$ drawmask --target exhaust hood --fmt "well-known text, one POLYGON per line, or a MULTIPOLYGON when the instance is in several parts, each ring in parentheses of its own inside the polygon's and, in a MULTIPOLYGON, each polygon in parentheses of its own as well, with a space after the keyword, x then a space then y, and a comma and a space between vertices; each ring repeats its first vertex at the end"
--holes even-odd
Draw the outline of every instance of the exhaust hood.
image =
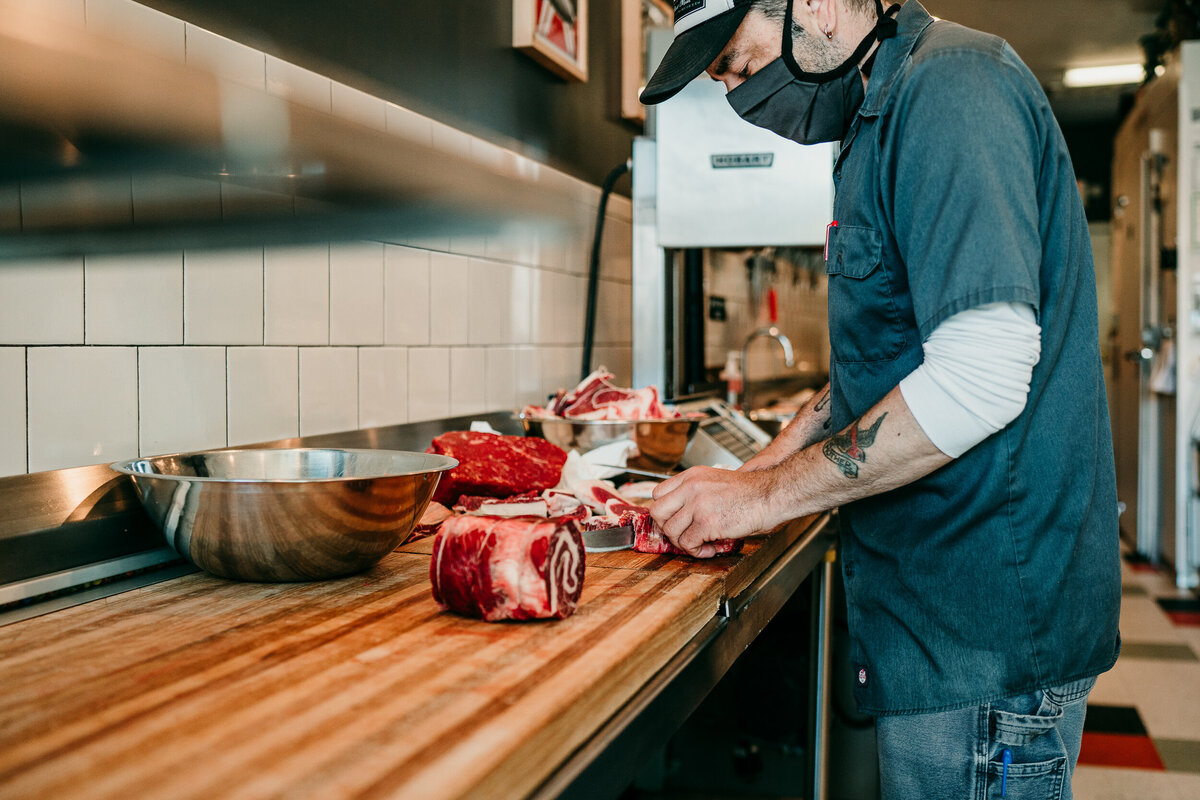
POLYGON ((93 252, 371 238, 395 242, 414 236, 478 234, 515 224, 545 226, 575 221, 575 205, 547 190, 547 181, 537 181, 540 165, 525 159, 507 171, 238 84, 33 12, 28 3, 0 0, 0 181, 0 258, 67 255, 93 252), (134 208, 133 194, 152 200, 134 208))

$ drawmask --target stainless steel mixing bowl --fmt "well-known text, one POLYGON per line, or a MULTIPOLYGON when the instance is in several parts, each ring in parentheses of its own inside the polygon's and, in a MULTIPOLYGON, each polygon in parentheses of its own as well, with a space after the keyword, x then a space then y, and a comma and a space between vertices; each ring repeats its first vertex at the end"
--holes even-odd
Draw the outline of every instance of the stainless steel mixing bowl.
POLYGON ((668 472, 675 468, 682 458, 692 437, 699 426, 699 420, 685 418, 629 421, 615 420, 577 420, 551 417, 539 418, 521 416, 526 435, 541 437, 566 450, 576 449, 583 453, 604 445, 622 441, 634 441, 640 454, 627 460, 628 466, 648 471, 668 472))
POLYGON ((175 550, 199 568, 223 577, 251 581, 309 581, 344 576, 370 568, 401 542, 420 518, 435 489, 441 473, 458 465, 456 460, 440 455, 399 451, 312 448, 223 450, 133 460, 111 464, 112 469, 130 476, 143 506, 175 550))

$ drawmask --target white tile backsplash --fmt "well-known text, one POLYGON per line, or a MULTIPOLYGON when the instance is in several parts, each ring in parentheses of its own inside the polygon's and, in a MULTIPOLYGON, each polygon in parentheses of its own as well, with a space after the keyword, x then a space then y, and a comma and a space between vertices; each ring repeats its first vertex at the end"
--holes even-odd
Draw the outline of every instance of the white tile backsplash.
POLYGON ((632 340, 632 303, 631 288, 629 284, 602 279, 598 282, 595 342, 603 344, 629 344, 632 340))
POLYGON ((185 57, 185 22, 131 0, 86 0, 86 22, 88 29, 95 33, 135 46, 140 49, 174 61, 183 62, 185 57))
POLYGON ((224 447, 227 443, 226 396, 226 350, 221 347, 143 347, 138 349, 139 424, 140 456, 147 456, 224 447))
POLYGON ((299 355, 296 347, 232 347, 227 349, 228 371, 228 445, 237 446, 299 436, 299 355))
POLYGON ((511 344, 515 343, 513 298, 514 288, 514 267, 501 263, 472 259, 469 263, 469 278, 466 287, 467 302, 465 311, 470 320, 470 344, 475 345, 488 345, 511 344))
POLYGON ((486 351, 481 348, 452 348, 450 359, 450 416, 457 416, 483 412, 487 410, 486 377, 486 351))
POLYGON ((614 382, 620 386, 632 386, 632 350, 628 347, 595 346, 593 350, 591 369, 597 369, 603 366, 614 374, 614 382))
POLYGON ((184 340, 186 344, 263 344, 263 250, 186 251, 184 255, 184 340))
POLYGON ((381 345, 384 341, 384 246, 380 244, 363 243, 359 244, 335 244, 330 247, 330 342, 334 345, 381 345))
POLYGON ((540 271, 535 268, 514 265, 512 269, 512 286, 508 301, 511 308, 512 342, 519 344, 532 343, 533 321, 533 282, 535 274, 540 271))
MULTIPOLYGON (((582 341, 586 317, 587 279, 573 275, 559 274, 555 283, 552 305, 553 309, 551 333, 552 342, 562 344, 582 341)), ((625 302, 627 314, 631 303, 625 302)))
POLYGON ((25 473, 27 467, 26 432, 26 349, 18 347, 0 347, 0 477, 25 473))
POLYGON ((529 287, 530 309, 529 317, 530 323, 530 340, 533 344, 544 345, 552 343, 553 318, 555 313, 553 305, 555 298, 555 286, 558 280, 558 274, 547 270, 533 269, 530 273, 529 287))
POLYGON ((103 463, 132 458, 138 455, 137 349, 132 347, 38 347, 28 349, 28 432, 29 468, 31 472, 103 463))
POLYGON ((431 348, 415 348, 409 350, 409 421, 413 422, 446 417, 450 412, 450 349, 433 347, 431 348))
POLYGON ((388 245, 384 253, 384 342, 390 345, 428 345, 430 340, 430 253, 424 250, 388 245))
POLYGON ((265 68, 267 92, 296 103, 329 113, 332 109, 331 102, 331 79, 267 54, 265 68))
POLYGON ((434 147, 445 152, 463 159, 471 159, 471 144, 473 137, 468 133, 436 120, 431 120, 434 147))
POLYGON ((332 109, 334 114, 381 131, 386 130, 386 101, 347 85, 334 81, 332 84, 332 109))
POLYGON ((271 247, 264 251, 264 337, 266 345, 320 345, 329 343, 330 251, 328 245, 297 247, 271 247))
POLYGON ((63 259, 38 259, 0 263, 0 344, 82 344, 84 332, 84 272, 82 259, 67 258, 63 259))
POLYGON ((570 389, 579 383, 582 354, 582 348, 562 347, 546 347, 539 350, 541 366, 541 386, 543 395, 552 394, 559 390, 570 389))
POLYGON ((600 273, 602 277, 617 280, 632 281, 632 223, 616 217, 610 213, 606 217, 602 240, 602 263, 600 273))
POLYGON ((300 433, 303 436, 352 430, 358 428, 358 349, 349 347, 332 348, 301 348, 299 357, 300 433))
POLYGON ((382 347, 378 348, 363 348, 359 350, 359 426, 363 428, 400 424, 408 421, 408 384, 409 380, 408 349, 400 347, 382 347))
POLYGON ((33 259, 0 263, 0 344, 83 344, 83 259, 65 258, 61 259, 33 259))
POLYGON ((433 143, 433 133, 432 122, 429 118, 415 112, 392 103, 387 103, 385 107, 385 119, 387 131, 395 135, 404 137, 431 147, 433 143))
POLYGON ((430 281, 430 343, 436 345, 465 345, 469 343, 469 316, 468 312, 470 272, 467 259, 460 256, 438 253, 432 253, 431 258, 430 281))
MULTIPOLYGON (((29 6, 61 13, 100 34, 218 74, 227 137, 234 147, 263 151, 287 141, 287 101, 359 121, 519 180, 533 180, 572 208, 571 222, 559 228, 525 223, 471 234, 418 233, 374 243, 89 256, 75 259, 7 261, 0 266, 0 475, 104 462, 156 452, 252 444, 306 435, 521 407, 577 382, 589 256, 599 188, 509 149, 128 0, 30 0, 29 6)), ((0 194, 0 230, 37 229, 59 224, 65 212, 82 222, 152 224, 183 212, 196 219, 245 219, 267 207, 289 214, 313 201, 214 178, 114 175, 106 179, 13 187, 0 194)), ((628 382, 631 203, 614 195, 608 208, 600 312, 602 333, 594 354, 628 382)))
POLYGON ((544 405, 547 401, 547 395, 553 391, 544 387, 542 377, 542 370, 540 350, 532 347, 524 347, 516 349, 516 385, 518 405, 523 406, 529 404, 544 405))
POLYGON ((191 65, 208 69, 216 75, 256 89, 266 89, 265 54, 248 46, 187 23, 185 29, 186 62, 191 65))
POLYGON ((81 27, 85 25, 85 5, 84 0, 24 0, 24 5, 31 10, 49 17, 53 17, 57 22, 64 22, 81 27))
POLYGON ((531 318, 534 327, 533 342, 539 344, 550 344, 561 345, 582 340, 586 309, 586 279, 570 274, 541 270, 534 273, 533 312, 531 318))
POLYGON ((183 344, 183 257, 181 252, 151 254, 98 255, 85 257, 85 335, 87 344, 183 344))
POLYGON ((491 411, 505 409, 516 409, 521 405, 518 400, 517 383, 517 352, 515 348, 488 348, 485 352, 486 369, 485 374, 486 408, 491 411))

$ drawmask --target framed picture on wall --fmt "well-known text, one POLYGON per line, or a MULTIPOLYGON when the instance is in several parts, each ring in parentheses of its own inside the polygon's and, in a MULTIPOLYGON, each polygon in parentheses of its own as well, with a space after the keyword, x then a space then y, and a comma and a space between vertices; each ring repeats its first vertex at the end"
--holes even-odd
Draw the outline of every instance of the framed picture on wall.
POLYGON ((513 0, 513 46, 560 76, 569 80, 583 82, 587 81, 587 26, 588 0, 513 0))
POLYGON ((647 73, 647 34, 653 28, 670 28, 673 21, 672 3, 668 0, 621 0, 621 89, 620 94, 622 118, 633 122, 645 123, 645 109, 638 98, 649 77, 647 73))

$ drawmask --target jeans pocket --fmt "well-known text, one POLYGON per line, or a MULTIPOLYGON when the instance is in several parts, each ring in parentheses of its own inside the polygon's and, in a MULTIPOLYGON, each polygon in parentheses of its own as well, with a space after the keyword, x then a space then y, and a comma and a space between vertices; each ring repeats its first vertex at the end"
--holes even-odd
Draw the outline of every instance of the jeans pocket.
POLYGON ((1063 756, 1047 760, 1027 762, 1021 760, 1015 748, 1011 762, 1005 766, 1002 749, 999 757, 988 762, 987 798, 1003 798, 1007 800, 1059 800, 1063 795, 1067 770, 1067 758, 1063 756))
POLYGON ((1044 704, 1039 714, 1021 714, 998 709, 992 709, 993 742, 998 745, 1013 747, 1024 747, 1034 744, 1036 740, 1055 730, 1064 713, 1059 705, 1044 704))
POLYGON ((1040 692, 1006 701, 1010 708, 1035 708, 1034 713, 1022 713, 993 707, 991 711, 991 737, 987 767, 987 797, 1003 797, 1007 800, 1023 800, 1028 797, 1043 800, 1056 800, 1062 796, 1066 777, 1069 773, 1068 755, 1058 727, 1064 720, 1064 708, 1040 692))

